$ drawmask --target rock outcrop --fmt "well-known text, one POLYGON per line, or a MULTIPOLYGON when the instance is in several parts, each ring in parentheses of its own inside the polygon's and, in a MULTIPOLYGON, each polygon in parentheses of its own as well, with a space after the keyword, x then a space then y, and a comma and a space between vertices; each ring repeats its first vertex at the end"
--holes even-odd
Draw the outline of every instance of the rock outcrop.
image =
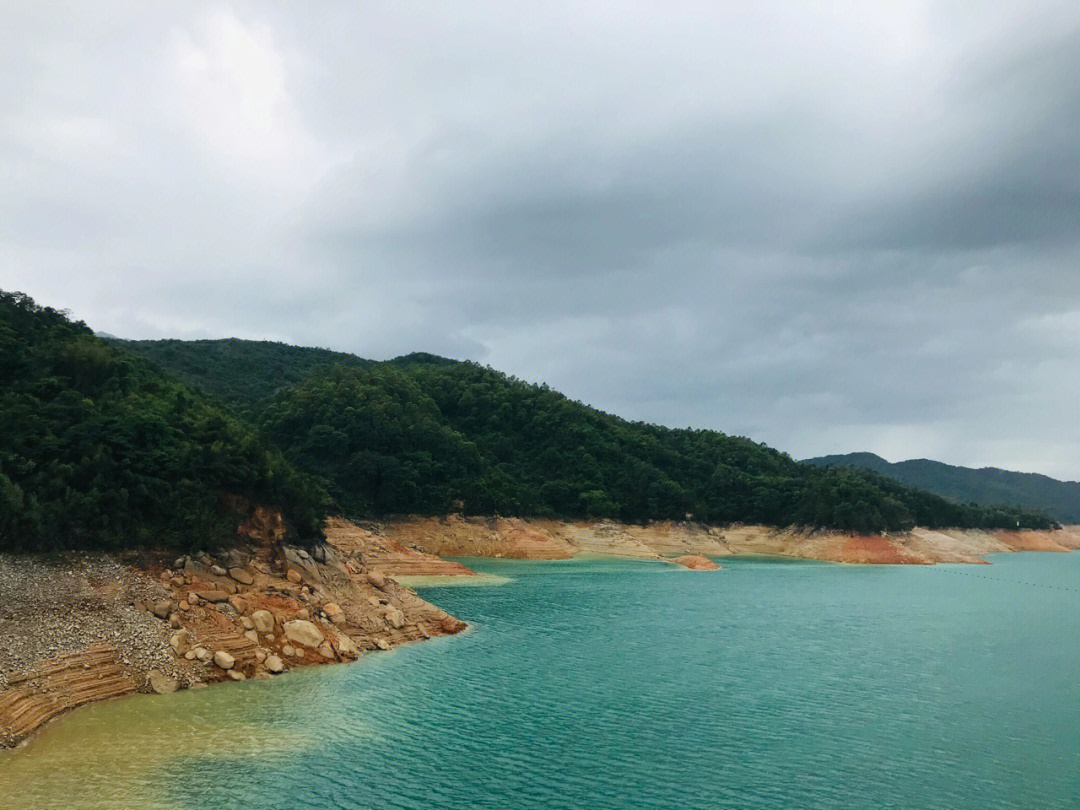
POLYGON ((699 555, 684 555, 674 559, 674 562, 688 569, 698 571, 718 570, 722 567, 706 557, 699 555))

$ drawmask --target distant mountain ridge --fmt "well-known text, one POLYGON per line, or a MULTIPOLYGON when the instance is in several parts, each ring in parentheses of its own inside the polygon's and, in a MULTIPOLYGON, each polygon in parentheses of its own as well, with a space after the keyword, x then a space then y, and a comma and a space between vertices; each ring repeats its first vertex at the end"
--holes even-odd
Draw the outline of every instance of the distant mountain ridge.
POLYGON ((1080 524, 1080 482, 1061 481, 1041 474, 1010 471, 994 467, 972 468, 952 465, 928 459, 914 459, 893 463, 868 451, 845 454, 829 455, 808 459, 804 463, 820 466, 835 467, 848 466, 872 471, 907 485, 931 492, 954 501, 990 506, 1014 506, 1041 511, 1064 524, 1080 524))

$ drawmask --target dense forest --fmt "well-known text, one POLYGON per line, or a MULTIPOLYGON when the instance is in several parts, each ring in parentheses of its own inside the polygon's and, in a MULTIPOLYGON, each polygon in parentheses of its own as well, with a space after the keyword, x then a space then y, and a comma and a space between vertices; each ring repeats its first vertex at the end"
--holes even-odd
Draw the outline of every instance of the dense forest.
POLYGON ((961 503, 974 503, 987 506, 1013 506, 1040 511, 1063 523, 1080 524, 1080 482, 1060 481, 1041 474, 1016 472, 991 467, 978 469, 951 465, 927 459, 916 459, 892 463, 872 453, 852 453, 808 459, 805 463, 821 466, 848 467, 871 470, 906 485, 922 489, 961 503))
POLYGON ((960 504, 857 468, 808 466, 756 442, 708 430, 679 430, 627 421, 476 364, 418 354, 379 363, 325 350, 237 340, 128 342, 96 337, 86 325, 17 293, 0 292, 0 551, 169 546, 188 548, 230 542, 242 517, 235 503, 261 503, 281 508, 296 539, 317 538, 323 518, 334 509, 353 516, 460 511, 475 514, 616 518, 628 521, 686 518, 712 523, 755 522, 875 532, 921 525, 1045 527, 1052 521, 1034 511, 960 504))
POLYGON ((623 420, 571 400, 545 387, 525 383, 480 365, 419 354, 379 363, 354 358, 339 363, 340 354, 268 343, 232 340, 124 342, 124 346, 158 363, 192 385, 229 398, 232 408, 282 451, 292 464, 314 477, 321 475, 338 505, 351 515, 461 511, 476 514, 616 518, 626 521, 691 518, 708 523, 754 522, 875 532, 914 526, 1045 527, 1053 522, 1037 512, 959 504, 866 471, 805 465, 761 444, 709 430, 680 430, 623 420))
POLYGON ((252 428, 145 360, 93 335, 89 328, 18 293, 0 292, 0 550, 46 550, 93 547, 116 549, 144 545, 186 547, 226 543, 233 539, 242 515, 226 504, 244 499, 280 507, 297 539, 316 537, 331 502, 320 481, 299 472, 252 428))

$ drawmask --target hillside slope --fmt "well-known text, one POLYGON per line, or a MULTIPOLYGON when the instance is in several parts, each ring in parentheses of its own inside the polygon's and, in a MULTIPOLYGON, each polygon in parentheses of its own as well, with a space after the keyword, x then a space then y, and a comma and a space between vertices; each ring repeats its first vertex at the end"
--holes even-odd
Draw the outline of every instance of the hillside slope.
POLYGON ((186 342, 127 342, 123 345, 212 392, 229 392, 237 407, 303 471, 324 476, 335 499, 351 515, 399 513, 440 514, 451 512, 569 518, 612 518, 627 522, 693 519, 718 525, 736 522, 832 528, 863 532, 907 529, 913 526, 1016 527, 1044 528, 1052 523, 1046 516, 1009 509, 979 508, 957 504, 861 470, 813 468, 752 440, 708 430, 681 430, 624 420, 571 400, 545 386, 532 385, 478 365, 418 353, 379 364, 357 358, 338 364, 336 352, 230 340, 186 342), (306 368, 311 376, 294 383, 306 368))
POLYGON ((906 485, 932 492, 954 501, 989 506, 1011 506, 1040 511, 1065 524, 1080 524, 1080 482, 1060 481, 1041 474, 1016 472, 990 467, 978 469, 951 465, 927 459, 916 459, 892 463, 872 453, 852 453, 807 459, 806 463, 821 466, 847 466, 874 471, 906 485))

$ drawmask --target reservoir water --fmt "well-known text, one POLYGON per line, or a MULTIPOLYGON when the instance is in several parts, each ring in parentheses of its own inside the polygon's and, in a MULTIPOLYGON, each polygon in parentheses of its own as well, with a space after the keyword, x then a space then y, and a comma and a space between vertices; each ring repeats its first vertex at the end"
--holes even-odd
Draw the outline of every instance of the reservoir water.
POLYGON ((421 590, 425 597, 473 625, 465 634, 365 656, 358 664, 300 670, 270 682, 252 682, 86 707, 53 724, 17 751, 0 753, 0 808, 21 808, 201 808, 313 808, 534 809, 847 808, 1063 809, 1080 807, 1080 553, 995 555, 992 566, 863 567, 761 559, 727 559, 721 572, 690 572, 659 563, 618 560, 539 562, 468 560, 468 565, 512 580, 492 587, 440 587, 421 590))

